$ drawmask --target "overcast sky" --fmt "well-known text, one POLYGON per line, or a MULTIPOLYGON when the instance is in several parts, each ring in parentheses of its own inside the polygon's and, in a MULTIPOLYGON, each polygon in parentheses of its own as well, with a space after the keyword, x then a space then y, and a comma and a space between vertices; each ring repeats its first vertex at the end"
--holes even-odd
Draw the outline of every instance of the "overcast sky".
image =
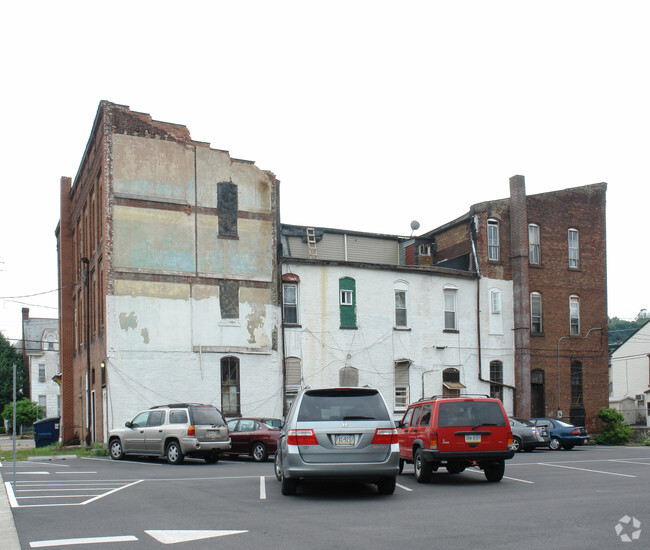
POLYGON ((65 2, 9 2, 3 9, 0 37, 2 56, 2 204, 0 221, 0 329, 7 338, 21 338, 21 307, 30 307, 30 316, 57 318, 57 277, 55 229, 59 219, 60 176, 75 177, 100 100, 105 99, 151 115, 154 119, 187 125, 193 137, 275 173, 281 182, 281 221, 290 223, 403 235, 409 235, 411 219, 421 222, 420 234, 464 214, 473 203, 508 197, 510 176, 524 174, 528 195, 607 181, 607 242, 609 315, 632 320, 642 308, 650 308, 649 257, 646 236, 650 173, 650 1, 418 1, 238 2, 157 1, 65 2))

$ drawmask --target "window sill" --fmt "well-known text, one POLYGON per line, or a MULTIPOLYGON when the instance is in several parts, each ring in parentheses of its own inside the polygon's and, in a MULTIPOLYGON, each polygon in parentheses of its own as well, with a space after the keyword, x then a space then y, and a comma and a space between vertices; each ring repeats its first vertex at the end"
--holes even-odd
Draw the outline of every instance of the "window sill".
POLYGON ((444 328, 443 333, 452 333, 456 334, 460 332, 458 329, 445 329, 444 328))
POLYGON ((356 330, 359 328, 355 326, 354 327, 342 326, 341 326, 340 325, 340 329, 343 330, 356 330))
POLYGON ((219 239, 234 240, 239 240, 239 236, 237 235, 232 236, 226 235, 217 235, 218 240, 219 239))
POLYGON ((298 323, 283 323, 283 326, 287 328, 302 328, 302 325, 298 323))
POLYGON ((543 332, 532 332, 531 330, 531 337, 545 337, 545 333, 543 332))
POLYGON ((412 330, 411 328, 407 327, 394 327, 393 330, 396 331, 403 331, 408 332, 412 330))
POLYGON ((503 265, 503 261, 501 260, 488 259, 488 264, 493 265, 503 265))
POLYGON ((529 263, 529 267, 535 269, 542 269, 544 268, 544 264, 542 263, 535 264, 531 263, 529 263))
POLYGON ((580 267, 570 267, 570 266, 566 269, 570 272, 582 272, 582 268, 580 267))

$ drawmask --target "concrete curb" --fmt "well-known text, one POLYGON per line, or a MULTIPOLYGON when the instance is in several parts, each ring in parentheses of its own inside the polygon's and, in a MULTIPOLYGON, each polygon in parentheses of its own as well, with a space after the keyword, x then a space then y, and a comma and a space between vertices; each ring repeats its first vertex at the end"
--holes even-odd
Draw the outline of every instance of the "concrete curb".
MULTIPOLYGON (((14 521, 12 512, 9 504, 9 500, 4 482, 3 480, 0 490, 0 547, 3 550, 20 550, 21 548, 14 521)), ((1 474, 0 479, 2 479, 1 474)))
POLYGON ((37 462, 62 460, 77 459, 77 455, 72 454, 68 455, 63 455, 41 456, 32 456, 27 458, 27 461, 37 462))

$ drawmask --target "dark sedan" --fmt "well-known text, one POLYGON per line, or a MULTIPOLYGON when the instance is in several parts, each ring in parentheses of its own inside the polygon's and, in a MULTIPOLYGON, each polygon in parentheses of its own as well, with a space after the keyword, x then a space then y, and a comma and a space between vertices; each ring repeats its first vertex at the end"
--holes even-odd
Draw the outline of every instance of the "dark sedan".
POLYGON ((560 450, 560 448, 570 451, 573 447, 589 443, 590 438, 585 427, 579 426, 577 427, 560 419, 550 418, 533 418, 528 419, 537 426, 546 427, 551 438, 550 447, 553 450, 560 450))
POLYGON ((541 426, 535 426, 533 422, 523 419, 510 418, 509 421, 513 434, 513 447, 515 451, 522 451, 530 452, 537 448, 548 448, 550 444, 550 439, 545 428, 541 426))
POLYGON ((254 460, 259 462, 267 460, 269 454, 275 454, 278 439, 280 432, 280 428, 271 427, 264 423, 252 418, 242 418, 230 420, 227 424, 230 432, 231 444, 231 448, 225 453, 235 455, 250 455, 254 460))

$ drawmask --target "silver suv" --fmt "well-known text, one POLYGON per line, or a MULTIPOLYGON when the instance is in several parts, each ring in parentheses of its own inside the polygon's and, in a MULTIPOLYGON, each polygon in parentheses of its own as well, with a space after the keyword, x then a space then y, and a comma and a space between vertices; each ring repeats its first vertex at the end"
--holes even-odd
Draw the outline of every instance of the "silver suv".
POLYGON ((112 430, 109 434, 109 452, 112 459, 119 460, 128 454, 158 456, 165 457, 170 464, 181 464, 185 456, 203 458, 208 463, 216 463, 219 459, 221 452, 230 448, 230 439, 228 429, 222 414, 216 407, 209 405, 180 403, 153 407, 135 416, 133 420, 125 423, 125 427, 112 430))
POLYGON ((298 484, 302 480, 336 478, 354 479, 377 484, 379 494, 394 494, 399 467, 399 448, 397 432, 386 403, 377 389, 365 388, 352 388, 305 389, 297 396, 288 414, 279 439, 275 459, 275 475, 282 484, 282 494, 294 495, 298 484))

